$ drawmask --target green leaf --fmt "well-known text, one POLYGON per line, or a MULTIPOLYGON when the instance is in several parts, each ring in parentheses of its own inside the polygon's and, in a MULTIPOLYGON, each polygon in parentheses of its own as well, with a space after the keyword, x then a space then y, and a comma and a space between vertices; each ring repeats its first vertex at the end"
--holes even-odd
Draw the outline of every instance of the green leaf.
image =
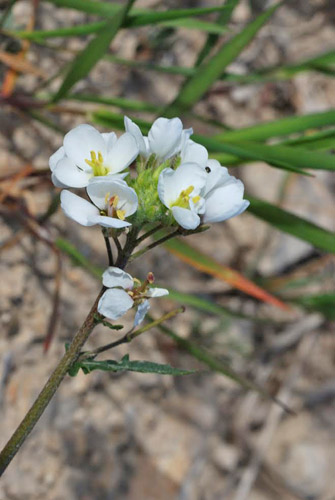
POLYGON ((180 238, 175 238, 164 243, 164 247, 169 250, 172 254, 176 255, 179 259, 195 268, 229 284, 233 287, 251 296, 280 308, 285 309, 289 308, 280 300, 248 279, 238 272, 217 262, 211 257, 201 252, 184 241, 180 238))
POLYGON ((68 373, 72 376, 76 375, 81 368, 85 374, 88 374, 95 370, 114 372, 125 372, 130 371, 142 373, 154 373, 162 375, 187 375, 195 373, 195 371, 175 368, 167 364, 160 364, 148 361, 130 361, 128 354, 119 361, 111 360, 97 361, 94 359, 88 359, 74 363, 68 373))
POLYGON ((268 20, 280 4, 277 4, 260 15, 257 19, 250 23, 247 27, 228 42, 207 62, 198 66, 194 75, 190 79, 186 81, 174 102, 165 110, 165 116, 171 116, 178 112, 187 110, 200 100, 205 93, 219 77, 227 66, 233 61, 251 41, 262 27, 268 20))
MULTIPOLYGON (((191 19, 187 18, 191 15, 194 16, 216 11, 220 11, 223 7, 211 7, 207 8, 180 9, 158 12, 147 9, 132 9, 131 13, 124 19, 123 27, 142 26, 149 24, 159 23, 163 26, 172 27, 182 27, 190 29, 199 29, 206 32, 213 33, 217 33, 221 34, 225 32, 225 29, 215 23, 191 19)), ((46 0, 59 7, 71 8, 85 13, 99 15, 105 17, 110 17, 115 15, 124 4, 113 2, 114 3, 86 0, 46 0)))
POLYGON ((72 63, 68 72, 61 86, 52 102, 56 102, 67 94, 72 87, 80 80, 85 77, 95 65, 103 56, 108 49, 111 42, 121 26, 128 12, 135 0, 128 0, 127 4, 123 7, 119 9, 117 13, 106 24, 99 32, 97 36, 91 41, 81 53, 80 52, 72 63))
POLYGON ((241 141, 237 143, 229 143, 227 142, 221 143, 213 139, 198 135, 193 135, 192 139, 204 145, 211 153, 222 152, 237 156, 248 161, 253 160, 264 161, 274 166, 306 175, 303 169, 314 169, 335 170, 335 159, 333 155, 320 152, 311 151, 300 147, 294 147, 278 145, 272 146, 263 144, 241 141))
POLYGON ((216 140, 232 142, 244 140, 251 141, 263 141, 274 137, 285 136, 310 129, 331 125, 335 125, 335 110, 327 111, 326 112, 316 113, 300 116, 289 117, 274 121, 260 124, 236 130, 221 133, 215 136, 216 140))
POLYGON ((76 247, 64 238, 57 238, 55 241, 55 246, 65 253, 70 256, 73 261, 78 265, 86 269, 93 275, 100 279, 102 278, 103 269, 93 265, 90 260, 85 257, 76 247))
MULTIPOLYGON (((235 8, 238 4, 240 0, 227 0, 223 3, 225 8, 219 16, 216 23, 222 26, 226 26, 229 22, 231 18, 233 12, 235 8)), ((215 45, 218 40, 219 40, 219 36, 215 34, 209 34, 204 45, 198 55, 197 60, 194 66, 199 66, 207 56, 215 45)))
POLYGON ((176 342, 178 346, 189 352, 190 355, 207 365, 210 369, 223 375, 238 383, 238 384, 246 389, 253 390, 257 392, 266 398, 274 401, 290 413, 292 411, 284 404, 271 395, 263 388, 249 379, 239 374, 227 363, 214 357, 213 355, 193 342, 180 336, 164 325, 159 325, 159 329, 166 335, 176 342))
MULTIPOLYGON (((128 28, 165 23, 169 21, 178 21, 182 19, 200 15, 205 15, 222 10, 224 7, 210 7, 206 8, 197 8, 169 10, 162 12, 150 12, 133 16, 127 16, 122 23, 122 28, 128 28)), ((20 31, 12 32, 15 36, 23 39, 36 40, 41 40, 43 39, 86 35, 98 32, 108 24, 108 21, 100 21, 81 25, 50 30, 20 31)), ((203 25, 201 21, 195 20, 195 27, 201 29, 203 25)), ((217 27, 220 34, 224 32, 224 29, 217 27)), ((185 27, 184 23, 180 25, 185 27)))
POLYGON ((335 320, 335 293, 330 292, 326 293, 314 295, 306 295, 292 299, 291 298, 291 302, 298 304, 309 310, 321 312, 327 319, 332 321, 335 320))
POLYGON ((153 112, 157 112, 159 108, 158 106, 150 103, 136 100, 119 97, 106 97, 88 94, 71 94, 66 97, 69 100, 73 100, 83 102, 87 102, 105 105, 111 106, 115 106, 123 109, 132 111, 153 112))
POLYGON ((335 233, 332 233, 302 218, 280 208, 275 206, 268 202, 249 196, 246 197, 250 202, 249 211, 259 218, 267 222, 278 229, 305 241, 320 249, 324 250, 328 252, 335 253, 335 233))

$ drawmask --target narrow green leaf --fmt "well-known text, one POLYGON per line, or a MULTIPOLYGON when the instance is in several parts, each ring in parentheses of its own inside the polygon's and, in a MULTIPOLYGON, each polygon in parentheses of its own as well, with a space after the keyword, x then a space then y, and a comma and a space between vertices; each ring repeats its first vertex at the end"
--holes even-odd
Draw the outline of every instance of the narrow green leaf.
POLYGON ((222 152, 237 156, 246 160, 258 160, 267 162, 281 168, 296 171, 297 173, 306 174, 302 169, 314 169, 335 170, 335 160, 334 156, 329 154, 307 150, 300 147, 293 147, 278 145, 273 146, 243 141, 236 143, 229 143, 227 142, 221 143, 217 140, 198 135, 193 135, 192 139, 204 145, 211 152, 222 152))
POLYGON ((251 141, 260 141, 281 136, 287 136, 293 133, 301 132, 310 129, 331 125, 335 125, 335 110, 327 111, 326 112, 316 113, 300 116, 295 116, 274 121, 260 124, 236 130, 221 133, 215 136, 216 140, 232 142, 244 140, 251 141))
POLYGON ((335 234, 291 213, 273 205, 263 200, 249 196, 247 196, 250 202, 248 210, 256 216, 282 231, 290 234, 311 244, 316 247, 331 253, 335 253, 335 234))
MULTIPOLYGON (((233 12, 235 8, 238 4, 240 0, 227 0, 223 3, 225 8, 222 13, 218 16, 217 23, 222 26, 226 26, 229 22, 231 18, 233 12)), ((219 36, 215 34, 208 34, 206 41, 198 55, 197 60, 194 66, 199 66, 207 56, 215 45, 218 40, 219 40, 219 36)))
POLYGON ((184 111, 190 108, 197 102, 219 77, 227 66, 231 63, 250 42, 253 39, 260 29, 269 19, 280 4, 276 4, 262 14, 242 31, 229 41, 207 62, 198 66, 194 76, 185 82, 179 94, 175 100, 166 110, 165 114, 170 117, 180 110, 184 111))
POLYGON ((81 53, 80 52, 72 63, 68 72, 61 86, 52 102, 56 102, 68 93, 71 88, 80 80, 86 76, 95 65, 103 56, 108 49, 112 40, 118 31, 122 24, 122 23, 135 0, 128 0, 127 4, 118 11, 111 20, 107 22, 105 27, 103 27, 96 37, 91 41, 81 53))
POLYGON ((159 328, 162 332, 176 342, 176 344, 188 352, 192 356, 207 365, 210 369, 223 375, 238 383, 238 384, 246 389, 256 391, 264 397, 273 400, 287 411, 292 412, 289 408, 267 392, 265 389, 243 376, 238 374, 229 364, 216 358, 210 353, 193 342, 186 339, 180 336, 164 325, 160 325, 159 328))
MULTIPOLYGON (((225 32, 225 29, 217 24, 198 20, 190 19, 189 16, 203 15, 208 13, 222 10, 222 7, 210 7, 208 8, 180 9, 170 10, 163 12, 159 12, 148 9, 132 9, 130 14, 124 19, 123 27, 142 26, 159 22, 161 26, 174 27, 181 27, 191 29, 199 29, 206 32, 213 33, 217 33, 221 34, 225 32)), ((59 7, 71 8, 85 13, 99 15, 105 17, 110 17, 115 15, 124 4, 115 2, 111 3, 94 0, 45 0, 59 7)))
MULTIPOLYGON (((169 10, 162 12, 150 12, 133 16, 127 16, 122 24, 122 28, 128 28, 165 23, 169 21, 179 21, 185 18, 189 18, 193 16, 204 15, 219 11, 224 7, 209 7, 207 8, 197 8, 169 10)), ((17 31, 12 32, 13 35, 22 39, 37 40, 43 40, 43 39, 86 35, 98 32, 108 24, 108 21, 86 23, 82 25, 55 29, 51 30, 17 31)), ((195 20, 194 28, 202 29, 203 25, 203 21, 195 20)), ((217 31, 221 34, 225 31, 218 26, 217 31)), ((180 25, 185 27, 184 23, 180 25)))
POLYGON ((123 109, 132 111, 153 112, 157 112, 159 108, 158 106, 150 103, 136 100, 119 97, 107 97, 99 96, 91 94, 71 94, 65 97, 67 98, 65 99, 78 101, 83 102, 95 103, 105 105, 115 106, 123 109))
POLYGON ((57 248, 58 248, 63 252, 70 256, 73 261, 74 262, 81 267, 87 270, 93 275, 101 280, 103 269, 93 265, 90 260, 85 257, 76 247, 64 238, 57 238, 54 242, 57 248))
POLYGON ((160 364, 148 361, 130 361, 128 354, 119 361, 111 360, 98 361, 94 359, 89 359, 76 362, 71 368, 69 372, 70 375, 76 375, 81 368, 85 374, 88 374, 95 370, 114 372, 125 372, 130 371, 142 373, 154 373, 162 375, 171 375, 175 376, 192 374, 196 371, 175 368, 167 364, 160 364))
POLYGON ((291 298, 291 302, 298 304, 309 310, 321 312, 327 319, 332 321, 335 320, 335 293, 330 292, 326 293, 314 295, 306 295, 292 299, 291 298))

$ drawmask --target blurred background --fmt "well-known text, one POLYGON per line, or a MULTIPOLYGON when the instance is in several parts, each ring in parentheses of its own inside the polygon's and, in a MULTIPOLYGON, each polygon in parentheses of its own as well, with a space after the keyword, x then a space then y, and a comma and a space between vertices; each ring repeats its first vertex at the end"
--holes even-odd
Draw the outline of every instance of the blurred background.
MULTIPOLYGON (((99 228, 83 228, 65 217, 58 207, 59 192, 51 183, 47 158, 60 146, 65 132, 81 123, 91 123, 101 131, 122 130, 124 114, 138 120, 144 131, 156 116, 179 109, 184 125, 203 138, 216 138, 236 150, 211 147, 211 155, 230 167, 230 172, 243 180, 248 194, 256 200, 246 214, 214 226, 208 232, 182 239, 183 247, 160 247, 132 264, 127 270, 142 280, 152 270, 158 285, 171 288, 170 298, 152 303, 152 316, 156 318, 182 303, 187 311, 166 324, 168 328, 197 349, 194 357, 158 328, 112 353, 116 360, 129 352, 132 359, 144 359, 200 371, 194 375, 179 378, 150 374, 95 372, 66 379, 34 431, 3 478, 0 487, 0 500, 118 500, 211 500, 334 499, 335 427, 334 246, 335 205, 334 201, 335 95, 335 9, 333 0, 288 0, 251 33, 247 27, 274 3, 263 0, 227 0, 225 11, 181 16, 181 9, 196 9, 223 5, 216 0, 186 1, 137 0, 134 9, 102 53, 84 70, 83 61, 91 61, 92 51, 83 55, 80 68, 72 65, 123 3, 76 0, 21 1, 1 0, 0 39, 1 108, 0 113, 1 292, 0 382, 1 446, 5 443, 33 401, 91 306, 100 287, 99 274, 107 265, 104 243, 99 228), (177 101, 183 88, 203 65, 224 47, 228 47, 217 78, 204 84, 188 108, 177 101), (287 404, 296 414, 290 414, 257 392, 244 389, 243 376, 287 404), (180 11, 178 18, 135 21, 147 12, 180 11), (241 376, 240 384, 225 375, 228 366, 241 376), (245 39, 238 47, 230 42, 242 32, 245 39), (300 114, 311 116, 304 124, 293 119, 300 114), (270 148, 285 143, 282 151, 270 148)), ((98 326, 87 344, 92 349, 116 338, 117 333, 98 326)), ((209 74, 205 65, 202 78, 209 74)))

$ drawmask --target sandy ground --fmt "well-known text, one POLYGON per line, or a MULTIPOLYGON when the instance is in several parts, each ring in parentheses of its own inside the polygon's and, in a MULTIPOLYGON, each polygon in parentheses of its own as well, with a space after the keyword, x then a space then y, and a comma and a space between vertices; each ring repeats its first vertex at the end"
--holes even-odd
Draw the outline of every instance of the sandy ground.
MULTIPOLYGON (((169 324, 180 334, 199 343, 220 358, 230 360, 236 369, 264 386, 296 411, 292 416, 254 393, 248 393, 224 376, 203 371, 183 379, 130 373, 119 375, 96 373, 66 379, 39 423, 0 483, 0 500, 115 500, 119 499, 140 500, 274 500, 278 499, 334 500, 335 425, 334 325, 319 314, 296 310, 286 314, 270 306, 261 305, 244 296, 229 293, 229 287, 185 265, 163 249, 157 249, 128 269, 141 279, 152 269, 158 284, 186 292, 196 292, 241 312, 272 320, 263 323, 229 317, 218 318, 189 309, 169 324)), ((53 305, 57 259, 48 245, 21 227, 20 210, 14 214, 7 199, 1 230, 2 251, 0 264, 2 281, 0 319, 3 333, 0 339, 0 378, 1 446, 5 442, 29 407, 89 309, 100 287, 97 279, 62 256, 59 320, 50 350, 44 355, 42 347, 53 305)), ((297 264, 300 260, 311 255, 311 246, 273 230, 247 213, 186 240, 223 263, 250 275, 275 276, 293 265, 292 277, 316 279, 300 290, 313 293, 334 289, 334 260, 317 253, 310 262, 297 264)), ((335 106, 335 81, 326 75, 301 73, 290 81, 260 85, 233 86, 219 83, 196 108, 197 113, 206 113, 234 128, 280 117, 329 109, 335 106)), ((231 69, 242 72, 263 66, 295 62, 334 48, 334 9, 331 1, 293 1, 279 11, 231 69)), ((334 177, 319 171, 312 179, 289 175, 260 163, 236 169, 250 193, 277 203, 283 186, 282 206, 329 229, 334 229, 334 177)), ((61 136, 5 106, 0 112, 0 166, 1 178, 29 163, 39 169, 46 169, 48 156, 61 144, 61 136)), ((172 99, 181 83, 181 78, 117 67, 102 61, 78 90, 147 100, 162 105, 172 99)), ((191 65, 204 40, 197 32, 180 30, 160 39, 158 29, 140 29, 119 34, 112 49, 119 56, 168 64, 191 65)), ((114 352, 116 359, 129 352, 132 359, 143 359, 203 370, 203 366, 176 348, 169 339, 155 330, 114 352)), ((98 230, 79 227, 58 211, 45 226, 50 235, 66 237, 98 266, 107 265, 103 242, 98 230)), ((54 190, 46 175, 40 183, 26 179, 11 190, 12 197, 22 196, 32 215, 44 214, 54 190)), ((83 21, 90 18, 43 3, 38 10, 37 27, 49 28, 83 21)), ((32 47, 28 59, 48 73, 69 59, 64 50, 56 54, 46 48, 32 47)), ((87 343, 93 348, 110 341, 116 334, 99 326, 87 343)), ((237 29, 251 17, 249 7, 243 1, 234 15, 232 29, 237 29)), ((29 75, 18 79, 17 92, 29 92, 37 86, 36 77, 29 75)), ((25 24, 30 5, 21 1, 13 10, 16 24, 25 24)), ((89 118, 68 114, 55 119, 66 129, 89 118)), ((156 317, 176 306, 169 299, 156 302, 151 312, 156 317)), ((186 120, 198 132, 211 134, 211 129, 198 121, 186 120)), ((85 41, 56 42, 60 48, 79 49, 85 41)), ((150 6, 156 3, 147 1, 138 4, 150 6)))

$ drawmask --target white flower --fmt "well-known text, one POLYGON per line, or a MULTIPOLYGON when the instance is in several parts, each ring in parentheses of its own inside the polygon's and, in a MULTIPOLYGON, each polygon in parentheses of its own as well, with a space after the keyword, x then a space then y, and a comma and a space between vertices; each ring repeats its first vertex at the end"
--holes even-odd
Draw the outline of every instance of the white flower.
POLYGON ((112 177, 107 176, 93 179, 87 187, 87 193, 93 204, 69 191, 63 190, 61 193, 61 206, 67 216, 84 226, 90 226, 98 224, 104 227, 121 228, 132 225, 124 219, 136 212, 138 205, 138 200, 136 192, 128 186, 126 182, 122 180, 116 180, 112 177))
POLYGON ((202 194, 205 188, 207 179, 207 174, 205 170, 195 163, 184 163, 175 170, 167 168, 162 171, 159 177, 157 189, 160 200, 165 206, 171 210, 173 216, 180 226, 189 230, 194 229, 199 226, 201 220, 199 214, 202 214, 204 210, 204 201, 202 194))
POLYGON ((227 169, 221 165, 217 160, 208 160, 206 169, 207 175, 207 181, 203 195, 205 200, 204 211, 202 218, 203 223, 220 222, 226 220, 242 213, 249 205, 249 201, 243 199, 244 190, 244 186, 242 182, 229 174, 227 169))
POLYGON ((148 284, 152 282, 152 273, 149 273, 147 280, 142 284, 137 280, 133 279, 130 274, 116 267, 109 267, 103 274, 103 285, 108 288, 101 297, 98 304, 98 312, 102 315, 112 320, 116 320, 122 316, 130 309, 135 306, 137 307, 134 323, 134 327, 138 326, 143 320, 150 307, 148 298, 155 297, 160 297, 169 294, 168 290, 160 288, 149 288, 148 284))
POLYGON ((63 145, 49 158, 49 165, 52 172, 52 180, 57 187, 68 187, 77 188, 86 187, 92 178, 99 176, 105 176, 118 174, 120 179, 126 175, 119 174, 133 162, 138 154, 138 149, 137 142, 131 134, 127 133, 118 138, 115 133, 100 133, 93 127, 87 124, 82 124, 73 129, 65 135, 63 145))
POLYGON ((158 182, 158 195, 163 204, 170 209, 174 218, 181 227, 188 230, 192 230, 196 228, 202 223, 219 222, 240 214, 249 206, 249 202, 243 199, 244 187, 242 182, 229 174, 226 168, 221 166, 216 160, 207 160, 207 166, 203 168, 195 163, 183 163, 175 170, 168 168, 161 172, 158 182))
POLYGON ((155 120, 148 134, 148 137, 143 136, 139 127, 131 120, 126 116, 124 120, 126 131, 134 137, 137 143, 141 155, 146 158, 153 154, 162 160, 167 159, 181 152, 183 146, 189 138, 193 131, 192 129, 183 129, 182 121, 178 118, 169 119, 161 117, 155 120))

